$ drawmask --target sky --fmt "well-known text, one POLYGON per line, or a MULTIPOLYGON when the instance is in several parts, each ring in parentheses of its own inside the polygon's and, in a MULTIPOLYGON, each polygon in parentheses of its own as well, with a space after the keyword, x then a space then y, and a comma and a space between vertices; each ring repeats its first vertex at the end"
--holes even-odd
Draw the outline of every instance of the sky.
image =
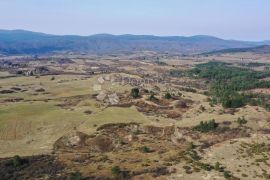
POLYGON ((178 36, 211 35, 226 39, 247 40, 257 41, 264 40, 270 40, 270 0, 0 0, 0 29, 22 29, 52 34, 65 35, 89 35, 102 33, 117 34, 137 34, 167 36, 178 36))

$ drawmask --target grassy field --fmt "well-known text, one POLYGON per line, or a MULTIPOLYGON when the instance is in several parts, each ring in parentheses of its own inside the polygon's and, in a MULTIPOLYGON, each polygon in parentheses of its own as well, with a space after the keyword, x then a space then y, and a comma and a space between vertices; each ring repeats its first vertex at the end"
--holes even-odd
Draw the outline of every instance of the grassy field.
MULTIPOLYGON (((84 79, 83 76, 61 75, 63 76, 55 76, 55 80, 51 81, 51 76, 43 76, 39 78, 31 77, 19 77, 4 79, 0 82, 1 89, 9 89, 13 87, 18 87, 26 91, 0 95, 0 100, 5 100, 13 98, 24 98, 19 102, 4 102, 0 104, 0 157, 11 156, 17 154, 24 155, 28 155, 44 153, 48 153, 52 148, 53 143, 59 138, 65 134, 76 129, 85 132, 93 132, 98 126, 106 123, 127 122, 133 122, 146 123, 151 121, 134 108, 122 108, 112 107, 104 109, 97 106, 96 99, 91 97, 95 92, 92 87, 96 82, 97 77, 84 79), (59 106, 59 104, 65 104, 68 99, 75 99, 75 103, 72 102, 66 109, 59 106), (45 92, 35 92, 42 87, 45 92), (88 110, 92 111, 92 114, 83 113, 88 110), (83 96, 77 100, 77 96, 83 96)), ((120 88, 116 85, 104 84, 101 88, 122 92, 129 87, 120 88)))
MULTIPOLYGON (((269 143, 269 135, 263 133, 269 131, 270 113, 265 108, 249 104, 236 108, 226 108, 220 103, 211 103, 210 85, 202 78, 180 76, 178 77, 168 75, 171 70, 187 71, 204 61, 196 60, 169 60, 161 66, 149 61, 110 61, 86 62, 92 65, 86 64, 84 60, 79 60, 75 63, 60 65, 43 61, 43 65, 62 72, 62 75, 20 76, 11 77, 8 72, 0 72, 0 158, 11 157, 15 155, 26 156, 46 154, 55 156, 70 167, 67 173, 79 171, 85 176, 98 175, 111 177, 111 167, 116 165, 125 170, 144 172, 141 176, 147 178, 148 172, 159 166, 166 167, 174 172, 167 178, 172 179, 223 179, 223 172, 206 170, 200 163, 207 163, 213 165, 218 161, 228 170, 238 177, 249 179, 261 178, 268 174, 264 172, 269 166, 268 154, 261 153, 258 157, 247 158, 245 153, 251 148, 256 147, 257 141, 269 143), (84 147, 72 147, 57 150, 56 145, 59 141, 64 139, 73 140, 75 137, 68 137, 75 132, 85 133, 89 138, 88 145, 84 147), (97 151, 98 147, 103 147, 103 140, 94 141, 97 135, 104 136, 104 131, 96 131, 98 127, 109 123, 113 123, 105 134, 107 138, 112 139, 111 145, 116 149, 105 153, 97 151), (132 97, 131 91, 136 85, 126 81, 121 83, 120 76, 138 81, 142 79, 161 78, 159 82, 140 84, 138 97, 132 97), (202 121, 206 122, 214 119, 218 128, 208 132, 198 132, 194 127, 198 127, 202 121), (120 103, 114 106, 110 104, 108 96, 103 100, 98 100, 97 95, 103 90, 107 95, 117 93, 120 103), (109 73, 90 75, 86 68, 99 66, 104 69, 104 64, 113 67, 109 73), (120 123, 128 123, 133 122, 142 124, 139 130, 131 125, 128 129, 112 128, 120 123), (192 143, 200 158, 196 157, 189 148, 192 143), (148 153, 142 151, 143 147, 155 150, 148 153), (245 172, 248 168, 252 166, 255 172, 245 172), (77 163, 77 160, 86 160, 87 164, 77 163), (239 118, 245 119, 245 123, 240 125, 239 118), (116 71, 113 66, 119 66, 122 70, 116 71), (74 73, 83 73, 86 75, 78 75, 74 73), (181 154, 182 151, 192 154, 181 154), (242 147, 242 143, 250 144, 242 147), (102 76, 104 82, 99 82, 102 76), (193 164, 189 158, 194 158, 193 164), (263 158, 264 162, 258 162, 263 158), (169 92, 170 97, 166 96, 169 92)), ((109 147, 110 143, 105 141, 104 147, 109 147)), ((261 150, 265 151, 265 146, 261 150)))
MULTIPOLYGON (((182 120, 177 121, 164 117, 147 116, 137 111, 135 107, 126 108, 116 107, 103 107, 91 96, 97 92, 92 88, 97 82, 98 76, 87 77, 76 75, 57 75, 53 81, 51 76, 42 76, 38 78, 32 77, 17 77, 2 79, 0 83, 1 90, 7 90, 15 87, 22 89, 13 93, 0 95, 0 101, 3 101, 0 105, 0 157, 11 156, 16 154, 27 155, 46 153, 51 151, 53 143, 59 138, 70 131, 77 130, 87 133, 93 133, 98 126, 107 123, 134 122, 148 124, 159 125, 161 126, 175 124, 179 126, 195 126, 201 121, 207 121, 214 118, 217 122, 229 121, 235 123, 238 117, 244 116, 249 120, 248 124, 255 128, 261 128, 265 126, 269 120, 269 113, 263 109, 249 106, 237 112, 233 115, 223 112, 223 108, 219 106, 211 107, 206 100, 207 96, 195 93, 186 92, 182 92, 183 96, 194 101, 194 104, 183 114, 182 120), (23 100, 16 102, 7 102, 6 100, 23 97, 23 100), (205 107, 205 111, 200 110, 201 106, 205 107), (85 111, 91 111, 91 114, 86 114, 85 111), (37 89, 45 89, 38 93, 37 89)), ((128 85, 123 86, 116 83, 106 82, 102 86, 102 90, 108 90, 114 92, 122 93, 126 91, 130 91, 131 87, 128 85)))

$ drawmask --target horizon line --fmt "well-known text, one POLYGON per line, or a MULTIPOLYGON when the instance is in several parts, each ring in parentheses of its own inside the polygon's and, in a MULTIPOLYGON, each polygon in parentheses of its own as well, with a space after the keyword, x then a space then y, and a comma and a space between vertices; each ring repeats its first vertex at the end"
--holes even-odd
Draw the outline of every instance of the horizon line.
POLYGON ((217 36, 206 34, 187 35, 165 35, 147 34, 140 34, 124 33, 120 34, 108 33, 104 32, 91 34, 87 35, 73 34, 60 34, 43 32, 39 31, 24 29, 19 29, 21 28, 15 29, 1 29, 0 27, 0 31, 23 31, 27 32, 38 33, 46 35, 59 36, 72 36, 87 37, 99 35, 103 35, 120 36, 128 35, 133 36, 145 36, 162 37, 184 37, 188 38, 201 36, 202 37, 208 37, 215 38, 223 40, 232 41, 237 41, 254 42, 260 42, 269 41, 270 39, 258 40, 248 40, 232 39, 222 38, 217 36))

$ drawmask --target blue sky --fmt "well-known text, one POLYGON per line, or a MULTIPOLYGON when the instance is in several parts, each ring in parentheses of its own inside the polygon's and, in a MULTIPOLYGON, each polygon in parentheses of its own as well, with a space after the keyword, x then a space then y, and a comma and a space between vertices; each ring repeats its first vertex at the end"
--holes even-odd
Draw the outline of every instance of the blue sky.
POLYGON ((69 34, 88 35, 100 33, 123 34, 141 34, 166 35, 182 35, 186 36, 197 35, 212 35, 227 39, 252 40, 261 40, 270 39, 270 0, 0 0, 0 29, 23 29, 54 34, 69 34))

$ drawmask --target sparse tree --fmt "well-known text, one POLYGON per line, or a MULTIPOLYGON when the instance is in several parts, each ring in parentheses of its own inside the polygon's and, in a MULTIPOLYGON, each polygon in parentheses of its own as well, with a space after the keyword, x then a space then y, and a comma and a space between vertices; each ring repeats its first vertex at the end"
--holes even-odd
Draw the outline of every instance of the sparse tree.
POLYGON ((139 96, 139 89, 137 88, 132 88, 131 91, 131 96, 134 98, 138 98, 139 96))
POLYGON ((17 167, 22 165, 23 163, 23 161, 21 157, 17 155, 16 154, 13 158, 12 163, 14 167, 17 167))
POLYGON ((172 97, 172 95, 168 92, 166 92, 165 97, 167 99, 171 99, 172 97))
POLYGON ((220 171, 220 163, 218 162, 216 162, 214 168, 216 171, 220 171))

